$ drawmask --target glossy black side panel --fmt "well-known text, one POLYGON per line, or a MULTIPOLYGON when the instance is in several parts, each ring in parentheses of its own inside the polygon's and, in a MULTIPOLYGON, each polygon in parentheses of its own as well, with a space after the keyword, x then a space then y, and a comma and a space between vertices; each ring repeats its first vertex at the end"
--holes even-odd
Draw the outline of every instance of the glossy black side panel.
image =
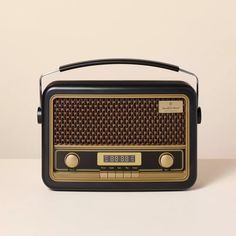
POLYGON ((196 94, 192 87, 186 83, 181 81, 88 81, 67 81, 65 82, 55 82, 49 85, 45 90, 43 94, 42 125, 42 177, 45 184, 50 188, 56 190, 79 190, 102 191, 140 191, 163 190, 183 190, 192 186, 196 180, 197 174, 197 99, 196 94), (190 99, 190 177, 184 182, 136 182, 131 183, 125 182, 120 182, 116 183, 112 182, 101 183, 87 182, 56 182, 51 180, 49 174, 49 101, 51 97, 56 94, 150 94, 184 94, 190 99))

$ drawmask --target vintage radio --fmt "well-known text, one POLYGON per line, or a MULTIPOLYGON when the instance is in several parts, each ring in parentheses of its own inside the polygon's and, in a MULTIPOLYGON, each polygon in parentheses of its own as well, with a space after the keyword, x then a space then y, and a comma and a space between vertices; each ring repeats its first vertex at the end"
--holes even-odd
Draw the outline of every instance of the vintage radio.
POLYGON ((197 171, 197 125, 201 120, 201 113, 198 107, 198 79, 196 75, 176 66, 159 62, 135 59, 103 59, 70 64, 59 67, 58 72, 84 67, 108 64, 131 64, 149 66, 186 73, 195 77, 196 81, 196 92, 190 85, 183 81, 55 81, 50 84, 42 91, 42 78, 56 71, 40 76, 40 92, 41 106, 38 110, 38 122, 42 124, 42 176, 45 184, 52 189, 59 190, 92 190, 115 191, 150 190, 181 190, 192 186, 196 179, 197 171))

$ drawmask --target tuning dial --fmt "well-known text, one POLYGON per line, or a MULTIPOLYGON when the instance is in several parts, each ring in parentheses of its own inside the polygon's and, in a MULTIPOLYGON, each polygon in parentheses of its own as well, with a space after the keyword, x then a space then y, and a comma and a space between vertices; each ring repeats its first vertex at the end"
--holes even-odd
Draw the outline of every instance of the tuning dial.
POLYGON ((80 159, 78 155, 75 153, 70 153, 65 157, 64 161, 65 165, 69 168, 76 168, 79 164, 80 159))
POLYGON ((166 168, 170 168, 174 163, 174 158, 172 154, 168 153, 164 153, 160 155, 159 159, 159 163, 161 167, 166 168))

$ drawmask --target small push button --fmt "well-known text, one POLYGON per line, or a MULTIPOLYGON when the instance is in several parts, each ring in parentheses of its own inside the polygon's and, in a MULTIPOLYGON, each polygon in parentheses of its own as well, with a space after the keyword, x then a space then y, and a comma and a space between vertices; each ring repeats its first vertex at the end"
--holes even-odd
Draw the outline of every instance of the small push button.
POLYGON ((131 177, 134 178, 138 178, 139 176, 139 172, 137 171, 132 171, 131 173, 131 177))
POLYGON ((110 171, 109 173, 108 171, 108 178, 115 178, 116 177, 116 173, 114 171, 110 171))
POLYGON ((116 178, 123 178, 124 176, 123 171, 117 171, 116 174, 116 178))
POLYGON ((131 178, 131 171, 124 171, 124 178, 131 178))
POLYGON ((101 171, 100 174, 100 178, 103 179, 107 179, 108 178, 108 174, 107 171, 101 171))

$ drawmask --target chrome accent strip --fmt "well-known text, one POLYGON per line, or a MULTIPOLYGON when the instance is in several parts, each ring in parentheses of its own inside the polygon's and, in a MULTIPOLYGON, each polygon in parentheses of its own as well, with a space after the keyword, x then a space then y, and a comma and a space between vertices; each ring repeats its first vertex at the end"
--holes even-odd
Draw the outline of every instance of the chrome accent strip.
POLYGON ((52 74, 59 72, 59 69, 52 71, 41 75, 39 79, 39 88, 40 102, 40 106, 42 109, 42 83, 43 77, 45 77, 52 74))
POLYGON ((181 72, 189 75, 195 77, 196 81, 196 89, 197 97, 197 101, 198 103, 199 93, 199 80, 196 74, 193 73, 184 69, 180 68, 179 69, 180 73, 181 72))

